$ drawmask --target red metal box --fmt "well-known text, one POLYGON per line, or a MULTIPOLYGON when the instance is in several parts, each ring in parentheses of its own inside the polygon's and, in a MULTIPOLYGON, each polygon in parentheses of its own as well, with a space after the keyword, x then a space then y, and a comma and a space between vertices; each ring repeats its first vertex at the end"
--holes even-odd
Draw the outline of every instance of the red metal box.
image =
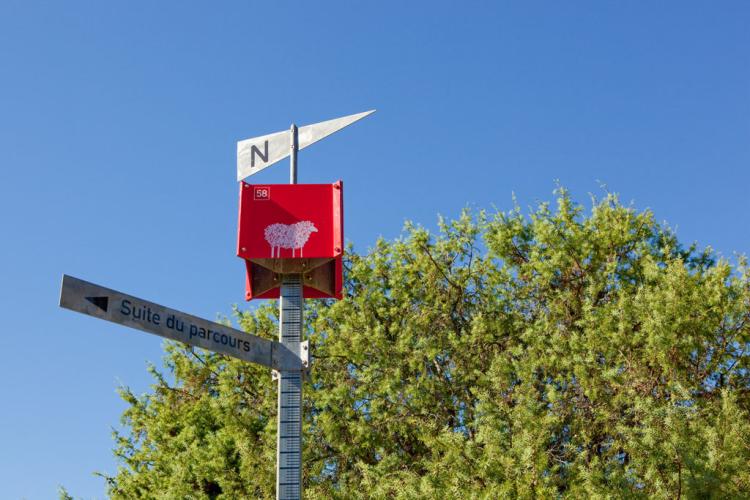
POLYGON ((304 286, 303 294, 304 298, 341 298, 343 241, 343 190, 342 181, 332 184, 295 184, 255 185, 242 182, 240 186, 240 200, 237 255, 246 261, 247 274, 246 285, 246 299, 263 298, 278 298, 281 274, 302 273, 304 286))

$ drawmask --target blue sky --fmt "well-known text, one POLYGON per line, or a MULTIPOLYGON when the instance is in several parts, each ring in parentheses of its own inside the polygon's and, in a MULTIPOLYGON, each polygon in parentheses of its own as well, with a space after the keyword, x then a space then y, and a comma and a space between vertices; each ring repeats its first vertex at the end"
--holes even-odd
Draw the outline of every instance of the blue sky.
MULTIPOLYGON (((523 207, 551 199, 557 180, 585 204, 589 193, 602 194, 601 184, 676 228, 682 241, 710 245, 725 256, 749 252, 750 156, 750 2, 219 2, 48 2, 0 0, 0 198, 0 306, 4 351, 0 365, 0 481, 3 498, 48 499, 60 484, 82 498, 103 498, 104 484, 92 471, 115 472, 110 433, 124 407, 114 391, 121 382, 140 392, 148 390, 147 363, 161 360, 161 339, 57 308, 61 274, 66 273, 211 319, 231 313, 232 304, 243 304, 243 263, 234 255, 237 223, 236 141, 377 107, 378 113, 300 153, 300 182, 345 182, 346 238, 363 252, 380 236, 395 238, 407 218, 433 228, 438 214, 454 216, 464 207, 510 209, 513 192, 523 207)), ((253 177, 260 183, 287 182, 286 162, 253 177)))

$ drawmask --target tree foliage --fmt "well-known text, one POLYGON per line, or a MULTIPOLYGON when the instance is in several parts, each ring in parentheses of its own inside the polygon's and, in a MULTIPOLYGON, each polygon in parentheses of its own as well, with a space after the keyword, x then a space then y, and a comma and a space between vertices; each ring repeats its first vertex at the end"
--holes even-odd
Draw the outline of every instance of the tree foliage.
MULTIPOLYGON (((709 251, 681 247, 672 231, 655 221, 652 213, 623 206, 613 194, 593 203, 590 214, 559 189, 555 207, 544 203, 525 216, 519 208, 506 213, 465 213, 457 220, 441 221, 438 233, 408 224, 400 240, 380 240, 368 254, 347 253, 346 296, 342 301, 308 301, 305 320, 314 360, 304 391, 304 489, 308 498, 701 497, 746 497, 750 496, 750 273, 743 257, 734 266, 709 251)), ((140 396, 123 387, 121 394, 129 406, 122 417, 127 432, 116 433, 116 453, 122 465, 107 481, 112 498, 221 498, 274 497, 276 431, 276 389, 268 370, 176 343, 166 345, 165 375, 153 367, 153 391, 140 396)), ((236 311, 241 326, 250 333, 275 339, 278 313, 274 302, 252 311, 236 311)))

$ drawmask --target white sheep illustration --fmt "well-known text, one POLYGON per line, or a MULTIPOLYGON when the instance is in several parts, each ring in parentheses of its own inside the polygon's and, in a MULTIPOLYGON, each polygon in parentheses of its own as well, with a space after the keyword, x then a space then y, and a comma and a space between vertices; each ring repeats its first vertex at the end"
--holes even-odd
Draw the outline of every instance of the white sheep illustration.
POLYGON ((300 249, 300 257, 303 257, 303 248, 310 236, 312 232, 317 232, 317 229, 311 221, 301 221, 296 223, 288 225, 277 223, 267 226, 264 231, 265 238, 271 247, 271 258, 279 258, 281 249, 284 248, 292 250, 292 257, 295 257, 295 250, 300 249))

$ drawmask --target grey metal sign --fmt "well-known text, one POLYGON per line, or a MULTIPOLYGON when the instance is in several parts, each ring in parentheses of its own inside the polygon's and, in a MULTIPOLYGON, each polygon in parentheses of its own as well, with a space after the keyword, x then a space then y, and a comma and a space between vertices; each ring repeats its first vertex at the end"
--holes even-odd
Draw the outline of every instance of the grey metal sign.
POLYGON ((281 343, 263 338, 113 290, 66 275, 63 275, 60 306, 71 310, 198 347, 269 367, 279 371, 303 371, 307 363, 306 356, 301 357, 281 343))
POLYGON ((292 149, 301 150, 343 128, 375 112, 374 110, 342 117, 301 127, 298 130, 298 142, 295 148, 289 146, 292 142, 292 132, 288 130, 240 141, 237 144, 237 180, 239 181, 264 169, 292 154, 292 149))

